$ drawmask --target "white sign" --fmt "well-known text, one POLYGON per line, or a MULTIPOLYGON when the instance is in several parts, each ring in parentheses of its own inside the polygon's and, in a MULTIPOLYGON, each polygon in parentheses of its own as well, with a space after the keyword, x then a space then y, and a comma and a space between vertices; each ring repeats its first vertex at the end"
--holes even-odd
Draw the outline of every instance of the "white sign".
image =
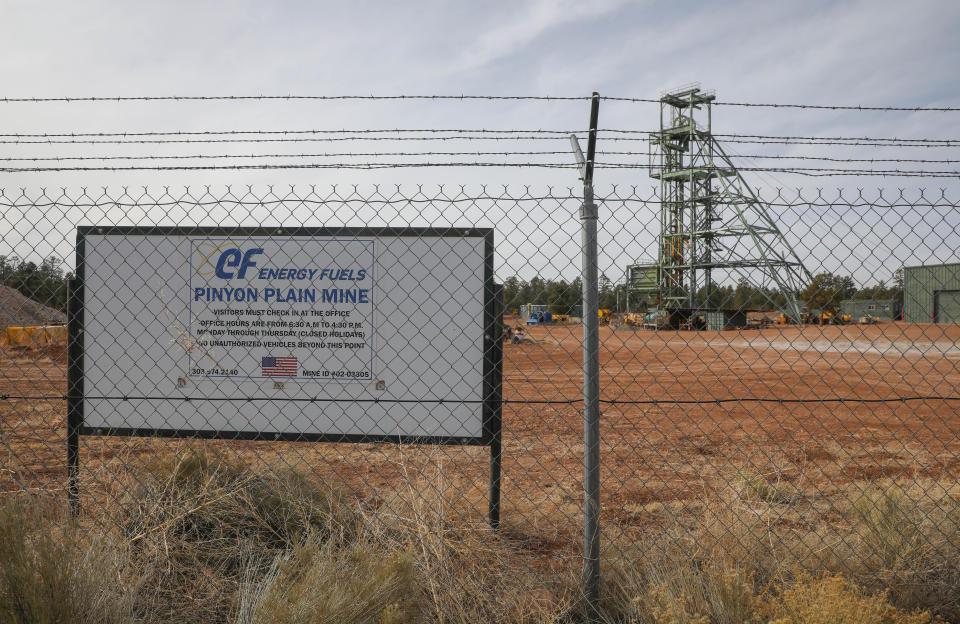
POLYGON ((334 440, 415 438, 484 438, 486 353, 485 323, 489 322, 492 234, 488 229, 451 232, 392 230, 389 235, 298 230, 291 232, 188 230, 81 228, 78 237, 78 271, 82 286, 84 429, 248 437, 299 436, 334 440))

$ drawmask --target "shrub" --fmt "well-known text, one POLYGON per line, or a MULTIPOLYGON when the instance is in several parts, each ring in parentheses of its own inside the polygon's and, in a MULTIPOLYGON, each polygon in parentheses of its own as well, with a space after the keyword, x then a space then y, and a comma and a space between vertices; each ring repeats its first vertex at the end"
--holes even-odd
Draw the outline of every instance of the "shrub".
POLYGON ((341 535, 354 529, 357 521, 352 503, 342 489, 309 480, 301 473, 286 467, 255 471, 220 454, 201 451, 188 447, 180 453, 164 457, 151 464, 121 506, 121 523, 133 542, 145 540, 156 532, 207 547, 209 557, 218 558, 236 553, 238 544, 252 541, 260 548, 271 550, 288 548, 302 543, 307 536, 323 538, 341 535))
POLYGON ((780 475, 776 474, 772 477, 746 468, 741 468, 736 473, 735 483, 742 496, 745 500, 757 499, 761 501, 773 504, 790 504, 796 501, 799 496, 790 484, 782 480, 780 475))
POLYGON ((244 574, 266 574, 275 558, 308 541, 345 540, 356 531, 358 520, 354 503, 340 488, 312 481, 289 467, 254 471, 219 454, 187 448, 182 452, 161 458, 149 466, 130 493, 121 500, 118 517, 123 535, 133 544, 138 562, 151 572, 145 582, 149 591, 142 608, 157 613, 165 621, 224 621, 235 608, 237 593, 244 574))
MULTIPOLYGON (((939 496, 936 487, 925 486, 910 492, 892 486, 882 490, 853 487, 840 493, 831 508, 846 514, 839 523, 809 522, 802 513, 821 512, 807 508, 791 509, 788 523, 782 505, 760 485, 745 500, 741 491, 734 500, 705 505, 699 517, 679 519, 655 534, 635 540, 626 539, 623 530, 607 548, 604 565, 604 611, 611 620, 629 618, 636 622, 721 621, 730 613, 749 621, 750 614, 762 613, 753 600, 766 592, 775 594, 805 578, 792 597, 813 591, 811 576, 824 573, 848 579, 842 589, 862 597, 879 596, 907 622, 919 611, 960 623, 960 507, 948 488, 939 496)), ((820 591, 840 592, 840 580, 825 581, 820 591)), ((846 622, 843 618, 823 622, 846 622)))
POLYGON ((898 610, 887 602, 885 593, 870 595, 840 576, 833 576, 816 579, 808 575, 802 575, 794 586, 783 591, 779 599, 772 602, 770 612, 773 624, 927 624, 933 621, 927 612, 909 613, 898 610))
POLYGON ((749 624, 762 622, 763 604, 754 589, 752 578, 740 570, 717 565, 708 565, 704 567, 678 565, 669 570, 661 570, 653 573, 651 580, 653 584, 646 601, 636 600, 634 608, 639 611, 632 616, 641 621, 645 616, 657 624, 749 624))
POLYGON ((957 524, 960 517, 960 507, 954 499, 946 497, 938 501, 932 508, 922 512, 914 499, 897 486, 882 490, 874 489, 847 494, 852 500, 853 525, 848 534, 842 532, 831 547, 822 567, 833 573, 845 575, 870 592, 888 592, 890 603, 902 609, 927 609, 952 621, 960 621, 960 535, 957 524))
POLYGON ((508 622, 512 624, 529 624, 565 621, 575 606, 578 596, 577 581, 562 571, 546 570, 539 572, 534 566, 536 556, 506 536, 512 533, 508 524, 501 525, 500 531, 494 533, 483 519, 475 520, 468 519, 475 508, 467 492, 450 484, 441 467, 436 474, 409 479, 403 487, 383 493, 384 503, 376 512, 367 516, 365 525, 374 539, 386 550, 413 553, 424 619, 445 624, 472 624, 476 622, 508 622))
POLYGON ((329 541, 325 543, 312 542, 295 548, 292 554, 279 558, 273 569, 260 584, 245 584, 238 624, 401 624, 416 621, 419 614, 418 595, 413 558, 410 552, 388 552, 365 539, 346 546, 329 541))
POLYGON ((61 530, 44 523, 40 515, 26 508, 19 501, 0 501, 0 621, 9 624, 116 624, 133 621, 133 600, 136 586, 119 545, 102 536, 82 543, 75 525, 66 522, 61 530), (120 577, 126 577, 127 585, 121 584, 120 577))

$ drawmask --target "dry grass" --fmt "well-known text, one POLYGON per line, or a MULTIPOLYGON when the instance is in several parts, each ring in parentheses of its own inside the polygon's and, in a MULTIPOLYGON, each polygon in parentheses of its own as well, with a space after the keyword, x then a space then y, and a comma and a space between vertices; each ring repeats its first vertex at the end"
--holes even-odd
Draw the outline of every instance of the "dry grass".
POLYGON ((271 571, 257 582, 245 584, 241 590, 241 601, 236 624, 404 624, 418 622, 420 615, 419 593, 412 553, 385 551, 373 542, 364 540, 349 545, 311 542, 278 559, 271 571))
POLYGON ((872 592, 887 591, 893 604, 906 609, 929 609, 952 621, 960 621, 960 500, 947 489, 939 497, 930 497, 937 487, 927 487, 911 492, 893 484, 883 489, 850 490, 847 494, 851 507, 852 524, 851 529, 821 536, 820 542, 831 546, 819 549, 803 563, 807 569, 823 569, 846 576, 872 592))
POLYGON ((137 480, 135 485, 112 512, 124 539, 132 546, 135 559, 146 571, 142 610, 149 611, 169 622, 227 622, 236 610, 238 591, 244 574, 266 574, 276 558, 311 540, 318 543, 328 539, 341 541, 357 530, 358 519, 353 499, 340 488, 307 480, 302 474, 280 465, 270 470, 252 471, 223 455, 188 448, 157 460, 137 480))
POLYGON ((733 486, 745 500, 756 500, 776 504, 790 504, 796 501, 800 495, 793 486, 784 479, 781 472, 775 471, 769 474, 753 471, 747 468, 740 468, 732 482, 733 486))
POLYGON ((827 505, 785 485, 771 487, 753 473, 736 481, 725 497, 703 506, 697 518, 678 517, 659 534, 627 541, 621 529, 607 543, 605 611, 609 620, 663 624, 678 622, 767 622, 775 616, 786 622, 861 622, 852 618, 855 612, 839 609, 842 602, 868 601, 886 614, 875 622, 925 622, 935 615, 951 622, 960 622, 960 500, 951 484, 918 483, 908 490, 886 483, 884 489, 853 487, 835 493, 827 505), (812 613, 786 612, 777 607, 815 592, 833 592, 831 611, 816 620, 812 613), (826 506, 840 516, 828 524, 814 515, 826 506), (775 494, 790 490, 790 496, 775 494))
POLYGON ((134 605, 139 583, 137 570, 130 567, 125 546, 107 536, 99 533, 90 535, 62 518, 59 526, 36 510, 15 499, 0 500, 0 620, 6 624, 120 624, 134 621, 134 605))
POLYGON ((404 469, 404 485, 390 493, 379 508, 365 517, 365 524, 375 541, 389 549, 412 552, 421 586, 423 611, 426 621, 448 624, 465 624, 477 622, 513 622, 527 624, 553 623, 563 620, 578 606, 576 580, 567 570, 545 576, 534 565, 535 555, 505 536, 509 531, 494 532, 476 511, 486 492, 471 491, 477 487, 453 482, 444 472, 442 462, 433 462, 434 469, 424 472, 404 469))
MULTIPOLYGON (((580 621, 579 559, 562 560, 563 551, 543 552, 509 522, 495 533, 484 522, 485 493, 480 485, 445 467, 442 452, 408 467, 398 452, 399 484, 363 501, 337 484, 317 482, 283 465, 252 469, 219 454, 189 447, 154 462, 109 512, 116 524, 87 524, 81 532, 73 523, 8 501, 0 509, 0 621, 17 623, 128 622, 278 623, 463 624, 477 622, 564 623, 580 621)), ((937 617, 960 623, 960 488, 951 483, 912 483, 911 487, 850 488, 826 494, 806 490, 774 473, 743 472, 725 480, 717 498, 697 506, 697 515, 678 514, 657 529, 640 534, 615 526, 605 538, 603 613, 608 621, 641 624, 927 624, 937 617)))
POLYGON ((382 492, 382 501, 373 509, 340 488, 319 484, 284 466, 252 471, 225 457, 189 448, 154 463, 116 510, 124 538, 133 545, 136 559, 149 570, 140 599, 144 609, 166 621, 238 622, 244 624, 311 622, 414 622, 471 623, 480 621, 537 623, 558 622, 576 607, 574 578, 561 574, 554 578, 543 578, 532 565, 534 556, 510 540, 492 531, 477 511, 482 494, 450 479, 439 456, 428 461, 433 470, 406 470, 401 452, 400 467, 406 477, 401 487, 382 492))
POLYGON ((927 611, 899 608, 890 602, 889 591, 871 592, 842 576, 815 576, 807 572, 798 572, 763 585, 757 583, 753 574, 723 558, 684 560, 680 551, 671 556, 660 552, 620 588, 620 592, 632 587, 632 599, 623 601, 624 593, 616 605, 608 605, 606 611, 607 621, 635 624, 933 624, 944 621, 927 611))
POLYGON ((601 568, 604 580, 602 612, 608 622, 628 622, 632 624, 726 624, 763 622, 762 583, 758 582, 754 559, 737 555, 762 552, 761 533, 753 524, 744 523, 738 526, 720 522, 712 515, 706 513, 702 522, 688 526, 677 524, 658 535, 625 543, 622 538, 611 537, 601 568), (712 541, 707 538, 711 529, 717 531, 712 541))

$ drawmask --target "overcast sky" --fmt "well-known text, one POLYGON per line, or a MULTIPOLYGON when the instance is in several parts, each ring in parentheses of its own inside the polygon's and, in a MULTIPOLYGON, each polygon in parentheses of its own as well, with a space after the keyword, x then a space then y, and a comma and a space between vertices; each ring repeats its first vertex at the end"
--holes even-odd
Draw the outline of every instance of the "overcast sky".
MULTIPOLYGON (((606 96, 657 98, 663 90, 696 81, 717 92, 718 101, 899 106, 960 106, 960 3, 951 1, 771 2, 542 1, 478 2, 4 2, 0 24, 3 97, 178 95, 225 95, 466 94, 584 96, 595 90, 606 96)), ((588 102, 470 101, 216 101, 210 102, 0 103, 2 133, 398 128, 581 129, 587 126, 588 102)), ((0 173, 0 188, 229 184, 520 184, 577 186, 576 172, 561 169, 469 168, 422 168, 369 171, 335 170, 0 173)), ((713 114, 714 133, 960 139, 960 112, 857 112, 717 106, 713 114)), ((566 138, 547 142, 388 142, 117 145, 0 145, 4 158, 40 156, 239 154, 454 150, 568 150, 566 138)), ((837 158, 960 159, 960 149, 843 147, 735 144, 727 148, 736 154, 829 156, 837 158)), ((958 197, 956 178, 811 178, 781 172, 772 176, 746 175, 755 186, 815 189, 947 188, 958 197)), ((658 127, 657 104, 603 102, 600 127, 651 131, 658 127)), ((597 171, 597 187, 609 184, 655 186, 644 169, 597 171)), ((863 167, 944 170, 960 170, 958 163, 859 163, 863 167)), ((850 166, 806 161, 737 161, 743 166, 790 164, 796 166, 850 166)), ((597 149, 646 150, 645 144, 601 143, 597 149)), ((519 157, 475 156, 466 160, 521 162, 519 157)), ((567 163, 571 157, 563 154, 538 160, 567 163)), ((305 162, 333 162, 347 159, 314 157, 305 162)), ((6 161, 7 166, 31 166, 27 161, 6 161)), ((122 166, 144 161, 111 161, 122 166)))

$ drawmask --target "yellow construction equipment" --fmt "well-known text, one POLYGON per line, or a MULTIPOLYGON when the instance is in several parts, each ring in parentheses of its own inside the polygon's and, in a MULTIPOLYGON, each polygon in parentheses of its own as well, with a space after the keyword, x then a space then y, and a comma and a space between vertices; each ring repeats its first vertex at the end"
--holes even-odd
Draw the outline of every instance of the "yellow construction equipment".
POLYGON ((804 313, 801 320, 803 324, 818 325, 840 325, 849 324, 852 319, 851 315, 828 310, 824 310, 819 312, 813 311, 804 313))
MULTIPOLYGON (((842 325, 849 324, 852 320, 851 314, 839 313, 828 310, 824 310, 819 312, 813 311, 804 312, 801 317, 801 324, 808 325, 842 325)), ((781 313, 775 320, 776 324, 781 325, 792 324, 792 322, 785 314, 781 313)))
POLYGON ((816 312, 812 312, 808 313, 805 322, 807 324, 821 325, 832 324, 834 314, 829 311, 825 310, 818 313, 816 312))
POLYGON ((847 324, 851 323, 852 319, 852 315, 844 313, 839 313, 834 316, 834 324, 847 324))
POLYGON ((848 324, 851 320, 851 315, 847 314, 844 314, 829 310, 825 310, 818 313, 809 313, 807 323, 821 325, 839 325, 848 324))

